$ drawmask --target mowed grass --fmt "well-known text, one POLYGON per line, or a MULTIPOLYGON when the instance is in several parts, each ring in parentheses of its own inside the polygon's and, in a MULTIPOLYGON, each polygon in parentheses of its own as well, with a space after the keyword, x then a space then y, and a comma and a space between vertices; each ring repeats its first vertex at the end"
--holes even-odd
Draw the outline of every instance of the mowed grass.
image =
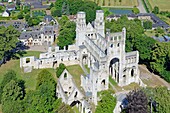
MULTIPOLYGON (((26 90, 34 90, 36 86, 36 79, 38 75, 38 73, 43 69, 36 69, 31 71, 33 72, 28 73, 24 73, 23 69, 20 68, 20 61, 18 60, 12 60, 8 62, 7 63, 2 65, 0 68, 0 82, 2 81, 3 77, 4 73, 5 74, 10 70, 14 70, 16 72, 18 80, 19 79, 21 79, 25 81, 26 90)), ((56 80, 55 71, 54 69, 47 69, 51 74, 52 72, 52 74, 55 78, 56 80)))
POLYGON ((161 11, 170 11, 170 0, 148 0, 153 10, 154 6, 158 6, 159 7, 161 11))
MULTIPOLYGON (((25 81, 26 90, 34 90, 36 86, 36 79, 38 75, 38 73, 43 69, 33 69, 32 72, 28 73, 24 73, 23 69, 20 68, 20 60, 18 59, 16 60, 11 60, 9 61, 5 64, 1 65, 0 70, 0 82, 1 82, 4 76, 4 74, 5 74, 10 70, 14 70, 16 72, 18 80, 19 79, 21 79, 25 81)), ((34 56, 38 57, 40 53, 41 52, 33 51, 27 51, 27 53, 22 56, 34 56)), ((51 73, 52 73, 53 77, 54 75, 55 81, 57 78, 55 72, 55 70, 51 68, 50 69, 46 69, 51 73)))
POLYGON ((81 78, 80 80, 81 75, 84 75, 84 72, 80 66, 81 65, 70 65, 72 66, 67 66, 66 68, 73 77, 75 82, 77 86, 80 86, 81 84, 81 78))
POLYGON ((129 6, 133 7, 134 6, 138 6, 138 1, 136 0, 121 0, 121 2, 118 1, 120 0, 88 0, 90 1, 94 1, 95 2, 100 6, 129 6))

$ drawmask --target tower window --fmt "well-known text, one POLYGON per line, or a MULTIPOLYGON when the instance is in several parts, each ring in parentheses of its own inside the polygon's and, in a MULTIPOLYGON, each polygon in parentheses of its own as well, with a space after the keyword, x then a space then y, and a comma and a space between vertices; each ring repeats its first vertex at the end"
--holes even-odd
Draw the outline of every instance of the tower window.
POLYGON ((118 48, 120 44, 118 42, 117 46, 118 48))

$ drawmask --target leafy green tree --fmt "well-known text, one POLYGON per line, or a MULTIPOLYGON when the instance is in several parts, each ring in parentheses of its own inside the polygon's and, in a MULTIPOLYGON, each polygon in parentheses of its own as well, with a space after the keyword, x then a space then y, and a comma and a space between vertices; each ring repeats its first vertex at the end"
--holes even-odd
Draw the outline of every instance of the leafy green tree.
POLYGON ((133 13, 137 14, 140 13, 139 9, 136 7, 135 7, 132 9, 133 13))
MULTIPOLYGON (((144 93, 146 94, 148 99, 152 98, 153 101, 157 101, 155 102, 158 103, 156 109, 158 111, 158 113, 169 113, 170 111, 169 107, 170 105, 169 100, 170 102, 170 91, 165 87, 158 87, 154 88, 149 88, 143 89, 144 93)), ((153 113, 157 113, 155 111, 155 108, 152 106, 153 113)), ((148 108, 150 108, 150 105, 148 105, 148 108)))
POLYGON ((155 6, 153 10, 153 13, 158 14, 159 14, 159 7, 157 6, 155 6))
POLYGON ((129 94, 128 92, 126 99, 127 97, 128 104, 126 110, 127 113, 147 113, 148 111, 148 105, 147 107, 148 103, 148 100, 146 94, 141 90, 135 90, 131 91, 129 94))
POLYGON ((6 27, 2 26, 0 26, 0 60, 4 60, 4 62, 9 59, 11 58, 14 53, 14 51, 11 51, 15 48, 16 48, 17 43, 19 42, 18 39, 18 38, 20 34, 13 26, 6 27))
POLYGON ((3 113, 8 113, 15 112, 15 113, 19 111, 21 112, 23 111, 23 107, 20 100, 21 100, 22 97, 23 99, 23 94, 22 90, 18 85, 18 83, 13 80, 12 80, 7 84, 6 85, 3 90, 2 99, 2 109, 3 113))
POLYGON ((152 29, 152 22, 150 21, 144 21, 143 24, 144 29, 152 29))
POLYGON ((61 102, 61 101, 57 99, 55 91, 56 89, 56 83, 53 77, 50 72, 49 72, 46 70, 42 70, 38 75, 36 87, 36 90, 34 91, 29 91, 26 96, 26 100, 25 98, 27 109, 26 107, 26 112, 28 113, 37 112, 41 113, 48 112, 52 112, 56 110, 60 106, 61 102))
POLYGON ((100 97, 101 99, 98 103, 95 113, 113 113, 113 111, 116 105, 116 98, 114 97, 113 96, 112 92, 107 90, 104 90, 106 91, 102 91, 100 94, 100 97))
POLYGON ((30 17, 30 14, 26 14, 25 17, 25 21, 28 21, 30 17))
POLYGON ((159 26, 156 30, 157 33, 163 34, 164 32, 164 30, 160 27, 159 26))
POLYGON ((53 6, 54 8, 54 3, 51 3, 50 6, 50 10, 53 6))
POLYGON ((20 12, 17 17, 19 19, 23 19, 24 17, 23 13, 21 12, 20 12))
POLYGON ((30 26, 38 25, 41 21, 38 17, 34 16, 29 18, 27 24, 28 22, 29 27, 30 26))
POLYGON ((16 75, 16 74, 13 70, 9 70, 4 76, 4 77, 1 83, 0 84, 0 103, 2 98, 3 89, 7 83, 8 84, 11 80, 15 80, 16 81, 17 80, 16 75))
POLYGON ((60 33, 58 37, 58 40, 57 45, 61 47, 59 48, 64 48, 62 47, 66 46, 70 45, 74 43, 74 40, 76 35, 75 31, 76 27, 76 25, 74 22, 68 21, 70 20, 66 17, 68 16, 62 16, 62 17, 59 21, 60 26, 61 24, 60 33))
POLYGON ((62 73, 66 68, 66 67, 62 62, 61 64, 60 62, 59 67, 56 68, 56 76, 59 78, 62 73))

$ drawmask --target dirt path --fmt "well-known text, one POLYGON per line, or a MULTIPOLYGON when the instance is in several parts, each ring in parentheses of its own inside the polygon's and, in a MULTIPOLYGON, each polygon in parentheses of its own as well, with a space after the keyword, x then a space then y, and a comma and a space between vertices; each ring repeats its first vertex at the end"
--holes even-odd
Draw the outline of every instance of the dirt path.
POLYGON ((137 8, 139 9, 140 13, 146 13, 146 11, 143 5, 142 0, 138 0, 138 7, 137 8))
POLYGON ((147 69, 145 65, 139 65, 140 73, 140 77, 145 84, 148 84, 146 85, 151 87, 160 86, 166 86, 169 90, 170 88, 170 83, 167 82, 159 76, 152 73, 147 69))

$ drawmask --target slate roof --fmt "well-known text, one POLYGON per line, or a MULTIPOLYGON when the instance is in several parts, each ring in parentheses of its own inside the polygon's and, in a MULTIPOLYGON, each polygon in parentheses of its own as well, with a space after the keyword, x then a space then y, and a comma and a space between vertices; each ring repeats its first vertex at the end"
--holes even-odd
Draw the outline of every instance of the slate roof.
POLYGON ((31 31, 29 32, 22 32, 19 38, 20 39, 27 39, 31 37, 34 39, 38 39, 41 34, 41 32, 39 31, 31 31))

